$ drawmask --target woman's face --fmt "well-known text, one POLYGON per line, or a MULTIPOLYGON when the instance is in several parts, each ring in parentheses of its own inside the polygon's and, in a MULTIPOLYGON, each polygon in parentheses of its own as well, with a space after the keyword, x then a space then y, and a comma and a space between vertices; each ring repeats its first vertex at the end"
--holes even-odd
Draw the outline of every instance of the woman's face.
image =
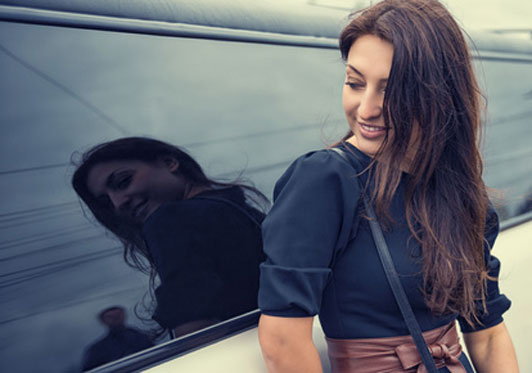
POLYGON ((390 138, 392 129, 385 127, 383 112, 383 99, 392 64, 393 52, 393 44, 374 35, 363 35, 356 40, 351 47, 348 54, 346 68, 346 78, 343 90, 343 107, 349 125, 354 135, 348 141, 365 153, 371 156, 375 155, 379 149, 387 133, 390 138))
POLYGON ((118 160, 99 163, 92 167, 88 173, 87 184, 88 190, 96 199, 108 200, 117 215, 141 223, 163 203, 183 199, 186 188, 186 181, 184 177, 176 173, 179 166, 179 162, 172 157, 152 163, 134 160, 118 160))

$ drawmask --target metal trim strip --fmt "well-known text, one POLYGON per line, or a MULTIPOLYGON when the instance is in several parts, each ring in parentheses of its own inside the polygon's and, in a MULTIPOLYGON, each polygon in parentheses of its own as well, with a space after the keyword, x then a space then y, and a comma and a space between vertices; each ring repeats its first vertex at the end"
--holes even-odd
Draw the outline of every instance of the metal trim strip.
POLYGON ((220 341, 253 328, 257 326, 260 315, 260 311, 257 309, 207 328, 167 342, 137 353, 96 368, 89 371, 92 373, 115 373, 137 371, 158 365, 165 361, 170 360, 220 341))
MULTIPOLYGON (((47 10, 4 5, 0 5, 0 21, 56 26, 74 28, 165 36, 203 39, 224 41, 254 43, 332 49, 338 49, 338 42, 336 38, 289 34, 284 34, 273 32, 257 31, 198 25, 126 18, 47 10)), ((474 59, 523 63, 532 63, 532 54, 484 50, 476 51, 472 49, 472 55, 474 59)))
POLYGON ((0 5, 0 21, 35 24, 87 29, 155 35, 227 41, 308 47, 331 49, 338 49, 338 43, 336 39, 301 35, 293 35, 268 32, 224 28, 180 23, 175 23, 103 16, 26 8, 0 5))

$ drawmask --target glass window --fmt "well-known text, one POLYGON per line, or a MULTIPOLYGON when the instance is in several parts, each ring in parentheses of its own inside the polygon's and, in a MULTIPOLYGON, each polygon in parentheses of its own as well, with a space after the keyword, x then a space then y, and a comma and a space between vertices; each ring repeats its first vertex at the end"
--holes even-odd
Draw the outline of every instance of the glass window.
POLYGON ((487 100, 487 127, 482 146, 485 158, 485 165, 484 178, 486 183, 492 190, 492 198, 502 220, 531 211, 532 211, 532 164, 529 160, 532 156, 532 148, 530 144, 532 137, 532 63, 521 63, 505 61, 497 61, 483 60, 476 63, 477 76, 487 100))
MULTIPOLYGON (((8 343, 0 354, 4 364, 20 372, 34 372, 36 366, 55 372, 79 370, 105 360, 96 342, 112 343, 109 338, 110 324, 125 317, 124 325, 137 333, 129 332, 132 348, 118 351, 112 358, 150 345, 146 340, 158 325, 150 320, 154 304, 149 292, 149 276, 125 265, 121 243, 97 223, 72 190, 70 179, 75 169, 70 163, 72 152, 82 152, 99 143, 126 136, 147 136, 180 146, 201 165, 208 176, 218 180, 230 181, 238 177, 249 181, 269 198, 276 180, 292 160, 302 153, 321 147, 345 131, 340 96, 344 69, 337 51, 318 49, 150 36, 9 23, 0 23, 2 85, 0 89, 0 113, 3 131, 0 153, 0 189, 3 194, 0 227, 2 231, 0 268, 2 273, 0 331, 8 343)), ((233 296, 222 296, 220 308, 243 297, 240 293, 233 296)), ((221 316, 216 314, 204 321, 221 321, 221 316)), ((151 339, 156 344, 166 339, 151 339)))

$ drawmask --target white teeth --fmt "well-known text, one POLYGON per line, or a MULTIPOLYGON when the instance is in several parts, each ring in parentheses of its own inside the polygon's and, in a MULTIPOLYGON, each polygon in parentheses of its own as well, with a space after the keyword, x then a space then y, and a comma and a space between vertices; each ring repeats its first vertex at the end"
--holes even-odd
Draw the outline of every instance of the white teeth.
POLYGON ((375 132, 380 131, 384 129, 383 127, 379 127, 363 125, 361 123, 361 127, 365 130, 371 132, 375 132))

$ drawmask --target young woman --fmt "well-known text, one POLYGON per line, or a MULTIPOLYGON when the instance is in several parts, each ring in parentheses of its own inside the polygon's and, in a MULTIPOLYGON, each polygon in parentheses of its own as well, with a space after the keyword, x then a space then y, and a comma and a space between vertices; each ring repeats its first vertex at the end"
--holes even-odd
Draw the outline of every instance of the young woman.
POLYGON ((260 226, 265 215, 246 202, 246 194, 258 203, 265 201, 265 197, 253 188, 240 184, 219 183, 208 178, 194 159, 177 147, 154 139, 131 137, 116 140, 96 146, 85 153, 72 179, 72 185, 98 221, 118 237, 124 245, 124 257, 127 263, 150 274, 152 289, 157 275, 161 284, 155 289, 156 307, 153 317, 162 327, 173 329, 178 336, 257 308, 259 264, 263 260, 260 226))
POLYGON ((348 162, 330 149, 308 153, 295 161, 276 184, 273 207, 263 224, 263 242, 267 260, 261 266, 259 306, 263 313, 259 325, 259 339, 268 369, 272 372, 318 372, 322 370, 318 354, 312 340, 313 317, 318 314, 329 346, 329 356, 333 372, 421 372, 425 371, 388 283, 375 246, 360 198, 365 194, 374 206, 402 284, 440 372, 473 372, 459 344, 455 320, 459 322, 474 367, 480 372, 518 372, 515 353, 501 315, 510 307, 510 301, 498 291, 499 261, 489 253, 498 232, 498 219, 490 204, 481 176, 482 163, 478 146, 480 126, 480 93, 473 73, 469 51, 460 28, 442 4, 435 0, 385 0, 356 14, 340 36, 340 49, 346 65, 343 105, 349 128, 348 134, 336 145, 348 158, 348 162))

